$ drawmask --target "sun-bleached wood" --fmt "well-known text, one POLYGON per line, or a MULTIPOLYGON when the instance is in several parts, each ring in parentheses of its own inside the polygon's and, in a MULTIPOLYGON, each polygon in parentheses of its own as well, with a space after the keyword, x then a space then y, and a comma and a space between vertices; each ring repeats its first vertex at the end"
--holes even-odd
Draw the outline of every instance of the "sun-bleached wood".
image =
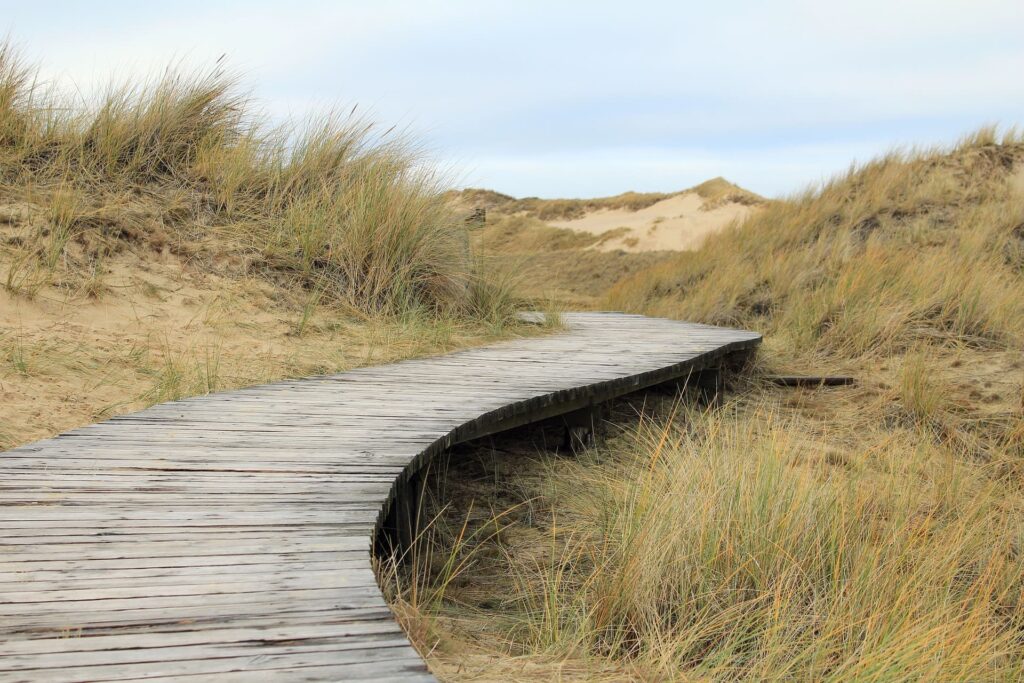
POLYGON ((727 356, 749 352, 761 339, 753 333, 629 315, 592 313, 565 315, 566 332, 329 376, 281 382, 159 405, 0 454, 0 681, 184 680, 249 681, 434 680, 388 609, 371 568, 370 551, 377 533, 396 524, 393 517, 417 472, 433 457, 453 444, 594 405, 627 393, 717 367, 727 356))

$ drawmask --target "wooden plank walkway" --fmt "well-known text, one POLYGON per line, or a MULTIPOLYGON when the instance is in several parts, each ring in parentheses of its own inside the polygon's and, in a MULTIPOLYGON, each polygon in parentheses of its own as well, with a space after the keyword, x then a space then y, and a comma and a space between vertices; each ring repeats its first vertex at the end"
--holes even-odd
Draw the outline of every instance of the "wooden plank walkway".
POLYGON ((372 536, 413 470, 451 444, 582 407, 720 363, 723 355, 751 350, 761 339, 752 333, 629 315, 567 314, 564 333, 322 377, 276 383, 160 405, 0 454, 0 681, 245 681, 434 680, 387 608, 370 566, 372 536))

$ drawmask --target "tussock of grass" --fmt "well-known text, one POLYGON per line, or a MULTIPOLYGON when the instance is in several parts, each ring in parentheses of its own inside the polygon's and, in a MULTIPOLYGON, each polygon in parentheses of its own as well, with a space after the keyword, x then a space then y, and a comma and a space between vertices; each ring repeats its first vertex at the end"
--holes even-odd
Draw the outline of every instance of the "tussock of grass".
POLYGON ((719 176, 711 179, 693 187, 689 191, 695 192, 705 200, 704 209, 711 209, 727 203, 736 203, 751 206, 758 206, 766 204, 766 200, 760 196, 736 185, 719 176))
MULTIPOLYGON (((442 494, 427 509, 430 562, 415 568, 420 594, 440 597, 430 604, 401 601, 404 618, 447 680, 474 680, 466 662, 493 678, 510 677, 529 664, 538 680, 560 680, 567 667, 580 673, 570 680, 923 680, 1015 680, 1024 674, 1024 571, 1018 557, 1024 508, 996 462, 980 462, 956 442, 936 438, 934 414, 886 423, 891 398, 862 387, 852 396, 830 390, 831 407, 822 412, 811 391, 802 396, 754 384, 732 405, 713 413, 650 402, 654 416, 616 420, 622 430, 603 447, 572 458, 500 443, 475 455, 484 466, 469 466, 435 485, 442 494), (443 572, 454 561, 461 568, 457 577, 443 572)), ((904 394, 916 380, 907 379, 893 390, 904 394)), ((907 364, 929 362, 921 355, 907 364)))
POLYGON ((611 656, 632 661, 664 676, 693 675, 719 679, 918 680, 1014 679, 1024 673, 1020 631, 1024 619, 1019 600, 1024 582, 1017 554, 1019 517, 1006 510, 1000 492, 983 470, 926 443, 892 443, 867 457, 878 464, 837 476, 829 464, 800 464, 806 445, 795 442, 787 424, 769 415, 695 416, 690 430, 662 424, 644 424, 609 460, 584 462, 561 473, 555 483, 576 522, 559 530, 553 559, 534 568, 517 563, 526 647, 611 656))
MULTIPOLYGON (((5 285, 11 291, 31 294, 56 281, 70 282, 112 253, 128 249, 170 249, 208 266, 260 274, 288 285, 321 292, 324 299, 369 314, 437 313, 471 317, 476 309, 470 283, 477 278, 465 228, 444 195, 443 178, 430 171, 416 145, 393 130, 382 131, 353 112, 277 128, 264 125, 253 105, 223 68, 196 75, 170 72, 152 84, 112 86, 98 100, 82 103, 41 84, 33 69, 22 64, 8 44, 0 47, 0 189, 8 204, 22 211, 4 239, 5 285)), ((99 294, 103 288, 85 284, 86 293, 99 294)))

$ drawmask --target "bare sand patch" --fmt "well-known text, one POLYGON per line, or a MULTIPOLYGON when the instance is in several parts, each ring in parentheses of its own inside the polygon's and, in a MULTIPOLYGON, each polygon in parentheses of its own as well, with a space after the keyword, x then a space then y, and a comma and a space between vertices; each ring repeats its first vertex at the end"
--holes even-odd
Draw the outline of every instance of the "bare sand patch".
POLYGON ((1020 163, 1015 167, 1014 171, 1010 174, 1009 181, 1013 191, 1020 193, 1024 193, 1024 163, 1020 163))
POLYGON ((757 207, 731 202, 707 209, 705 199, 695 192, 686 192, 660 201, 648 207, 634 211, 626 209, 600 209, 577 219, 554 221, 549 224, 554 226, 597 235, 602 235, 614 232, 608 239, 598 242, 593 248, 605 251, 621 250, 631 252, 666 250, 690 250, 698 248, 707 236, 723 229, 734 222, 745 220, 757 207))

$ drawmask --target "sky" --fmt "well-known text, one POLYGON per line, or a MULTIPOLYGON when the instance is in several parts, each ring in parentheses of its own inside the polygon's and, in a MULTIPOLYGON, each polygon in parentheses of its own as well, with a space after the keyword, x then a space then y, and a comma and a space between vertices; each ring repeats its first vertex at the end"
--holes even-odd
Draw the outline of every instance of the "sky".
POLYGON ((486 187, 518 196, 565 197, 605 196, 629 190, 672 192, 720 175, 768 197, 793 193, 896 147, 946 145, 981 125, 1024 126, 1024 0, 918 0, 671 2, 394 1, 278 2, 0 2, 0 26, 26 59, 38 64, 45 80, 90 97, 111 82, 154 77, 169 66, 210 69, 222 55, 272 119, 282 121, 355 105, 385 125, 396 124, 422 143, 459 186, 486 187))

